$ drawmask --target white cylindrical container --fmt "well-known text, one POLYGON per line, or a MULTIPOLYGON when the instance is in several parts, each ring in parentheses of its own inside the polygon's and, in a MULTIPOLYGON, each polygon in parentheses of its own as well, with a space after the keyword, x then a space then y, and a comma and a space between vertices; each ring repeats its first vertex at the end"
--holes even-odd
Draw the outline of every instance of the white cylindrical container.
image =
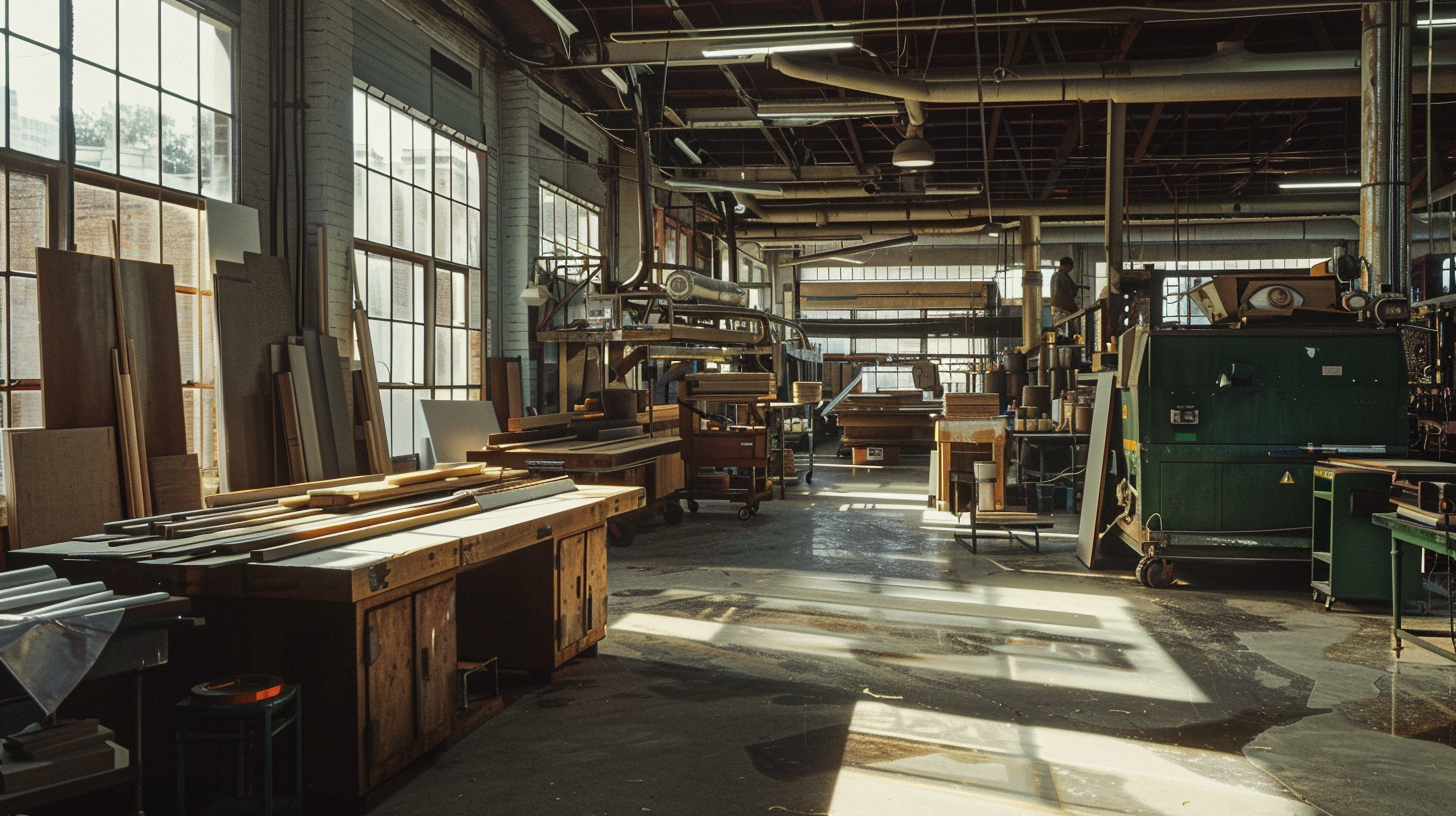
POLYGON ((995 505, 995 486, 998 479, 997 464, 993 461, 978 461, 973 463, 973 471, 977 484, 977 507, 982 510, 992 510, 997 509, 995 505))

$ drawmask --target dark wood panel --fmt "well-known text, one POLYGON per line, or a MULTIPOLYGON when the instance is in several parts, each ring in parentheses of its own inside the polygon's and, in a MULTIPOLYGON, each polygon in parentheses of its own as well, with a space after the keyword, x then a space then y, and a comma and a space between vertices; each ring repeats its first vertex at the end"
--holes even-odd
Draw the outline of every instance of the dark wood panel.
POLYGON ((221 464, 224 471, 223 486, 226 491, 246 490, 275 485, 274 439, 270 351, 257 345, 257 317, 253 284, 234 279, 235 272, 225 276, 221 270, 239 265, 218 261, 220 271, 214 280, 217 323, 218 386, 223 437, 221 464))
POLYGON ((149 473, 152 491, 153 511, 158 514, 194 510, 202 507, 200 470, 197 455, 184 453, 180 455, 152 456, 149 460, 149 473))
POLYGON ((37 247, 37 295, 40 326, 42 393, 46 428, 54 430, 80 428, 116 427, 117 415, 111 351, 117 348, 116 312, 109 258, 37 247))

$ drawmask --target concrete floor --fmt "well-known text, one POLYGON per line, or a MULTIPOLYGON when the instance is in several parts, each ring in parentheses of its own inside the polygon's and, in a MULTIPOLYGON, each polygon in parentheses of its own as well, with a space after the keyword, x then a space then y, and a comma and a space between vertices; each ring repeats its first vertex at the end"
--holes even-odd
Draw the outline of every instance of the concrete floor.
POLYGON ((862 469, 822 457, 814 481, 741 523, 724 503, 709 503, 678 526, 644 524, 631 547, 610 550, 610 630, 597 658, 569 663, 548 686, 516 686, 507 710, 451 749, 374 812, 381 814, 929 814, 1091 813, 1450 814, 1456 805, 1456 666, 1408 649, 1396 671, 1380 606, 1327 612, 1309 599, 1307 568, 1179 566, 1179 585, 1162 591, 1144 589, 1126 572, 1089 573, 1075 558, 1075 517, 1061 513, 1038 555, 1004 541, 984 541, 977 556, 951 540, 951 517, 925 510, 926 464, 862 469))

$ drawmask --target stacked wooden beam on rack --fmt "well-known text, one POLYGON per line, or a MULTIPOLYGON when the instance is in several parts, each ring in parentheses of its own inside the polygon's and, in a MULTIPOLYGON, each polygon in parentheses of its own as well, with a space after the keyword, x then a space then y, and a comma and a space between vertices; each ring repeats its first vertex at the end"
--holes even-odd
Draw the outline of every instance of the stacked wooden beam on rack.
POLYGON ((732 373, 712 373, 690 374, 684 378, 683 396, 695 399, 704 399, 713 396, 773 396, 776 392, 777 386, 774 374, 767 372, 734 372, 732 373))
POLYGON ((816 405, 823 400, 823 384, 816 381, 797 381, 792 384, 791 393, 793 402, 811 405, 816 405))
POLYGON ((978 419, 996 416, 1000 413, 1000 395, 993 393, 965 393, 947 392, 944 397, 944 419, 951 420, 978 419))

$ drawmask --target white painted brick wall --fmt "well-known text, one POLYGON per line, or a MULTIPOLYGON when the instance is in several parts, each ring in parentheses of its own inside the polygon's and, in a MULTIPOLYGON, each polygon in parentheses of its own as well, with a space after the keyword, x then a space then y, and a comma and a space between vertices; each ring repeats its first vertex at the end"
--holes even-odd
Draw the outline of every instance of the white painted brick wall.
MULTIPOLYGON (((539 175, 532 160, 538 151, 539 99, 536 86, 520 72, 510 71, 501 76, 499 105, 501 168, 500 192, 496 201, 502 242, 500 285, 502 355, 529 358, 529 330, 527 308, 518 296, 527 284, 532 259, 539 245, 539 175)), ((525 404, 534 404, 533 377, 527 372, 522 393, 525 404)))
POLYGON ((316 231, 322 226, 327 250, 323 275, 328 299, 328 332, 341 339, 341 350, 352 352, 352 293, 348 270, 348 258, 353 236, 352 110, 353 100, 352 67, 353 21, 349 0, 312 0, 305 5, 304 27, 306 128, 305 147, 308 162, 305 195, 305 217, 309 234, 303 244, 309 253, 307 264, 312 269, 317 263, 316 231))

